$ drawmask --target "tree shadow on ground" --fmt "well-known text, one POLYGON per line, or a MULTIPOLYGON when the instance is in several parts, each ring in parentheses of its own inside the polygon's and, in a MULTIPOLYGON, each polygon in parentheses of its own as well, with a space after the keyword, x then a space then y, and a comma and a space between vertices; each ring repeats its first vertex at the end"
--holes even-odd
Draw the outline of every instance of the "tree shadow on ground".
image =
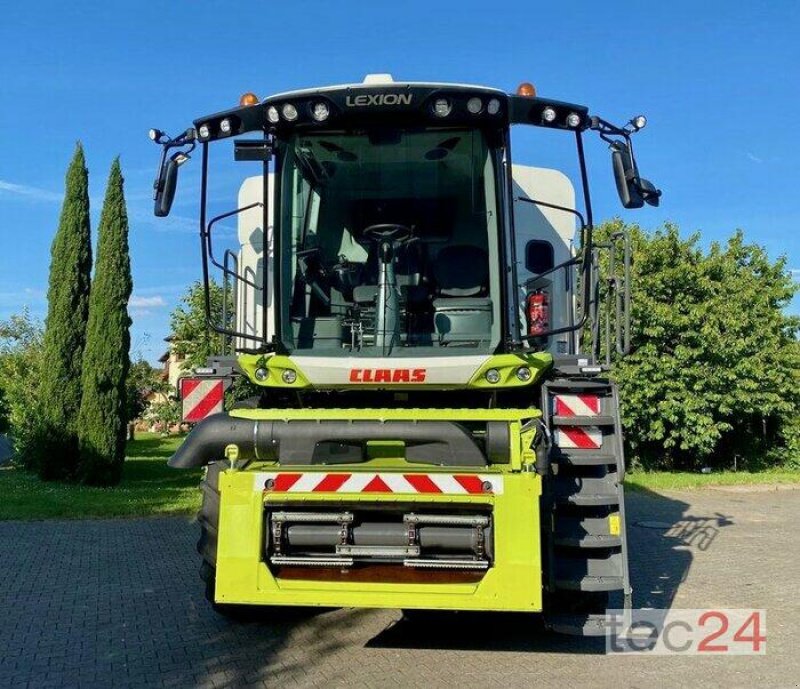
MULTIPOLYGON (((689 504, 675 498, 642 489, 629 493, 626 498, 628 547, 634 607, 670 609, 681 584, 688 574, 695 552, 710 549, 720 529, 733 523, 728 517, 719 514, 703 515, 692 513, 689 504)), ((382 631, 366 644, 371 647, 396 648, 433 648, 447 650, 522 651, 548 653, 604 654, 606 640, 602 637, 576 637, 561 635, 545 630, 541 617, 529 614, 430 612, 408 614, 382 631)), ((615 594, 610 601, 610 607, 621 607, 621 597, 615 594)))

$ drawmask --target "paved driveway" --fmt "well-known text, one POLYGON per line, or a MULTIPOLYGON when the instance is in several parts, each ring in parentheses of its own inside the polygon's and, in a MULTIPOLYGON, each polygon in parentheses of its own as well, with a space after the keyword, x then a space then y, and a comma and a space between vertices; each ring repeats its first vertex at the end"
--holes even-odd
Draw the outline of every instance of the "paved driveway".
POLYGON ((789 635, 798 631, 800 540, 796 519, 800 512, 800 490, 745 492, 711 490, 663 496, 632 494, 628 514, 636 605, 656 607, 762 607, 768 609, 768 655, 764 657, 604 657, 602 640, 544 635, 530 617, 509 615, 429 615, 405 621, 398 611, 337 610, 293 615, 279 614, 246 624, 233 624, 217 616, 205 603, 197 575, 196 526, 183 518, 76 522, 4 522, 0 530, 0 687, 236 687, 244 685, 278 687, 374 686, 547 687, 796 687, 800 681, 800 654, 789 635))

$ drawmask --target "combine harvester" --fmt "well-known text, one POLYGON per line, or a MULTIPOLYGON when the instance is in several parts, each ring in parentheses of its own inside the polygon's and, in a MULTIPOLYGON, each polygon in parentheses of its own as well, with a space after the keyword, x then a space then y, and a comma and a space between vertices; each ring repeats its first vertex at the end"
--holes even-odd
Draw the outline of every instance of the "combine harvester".
POLYGON ((198 119, 177 138, 152 129, 150 137, 164 148, 155 189, 155 215, 170 213, 180 167, 198 146, 201 157, 200 228, 209 327, 224 336, 225 352, 182 382, 185 417, 199 422, 169 463, 178 468, 206 466, 199 547, 209 600, 223 613, 245 605, 515 611, 542 613, 550 629, 582 634, 603 633, 610 591, 618 608, 631 606, 622 482, 624 463, 616 387, 607 377, 614 349, 622 356, 629 347, 629 252, 624 235, 594 243, 583 134, 592 130, 610 145, 616 186, 626 209, 658 204, 660 193, 637 171, 630 136, 646 124, 639 116, 621 128, 590 114, 584 106, 537 97, 527 82, 513 96, 497 89, 463 85, 395 82, 389 75, 371 75, 359 84, 295 91, 261 99, 245 93, 239 107, 198 119), (577 211, 573 184, 559 171, 511 164, 510 126, 545 128, 575 140, 583 213, 577 211), (260 163, 259 174, 243 180, 236 209, 209 219, 209 145, 232 139, 235 160, 260 163), (221 413, 221 395, 234 375, 246 375, 262 394, 228 413, 221 413), (221 323, 212 317, 209 273, 220 269, 225 292, 221 323), (236 217, 239 241, 220 252, 216 229, 236 217))

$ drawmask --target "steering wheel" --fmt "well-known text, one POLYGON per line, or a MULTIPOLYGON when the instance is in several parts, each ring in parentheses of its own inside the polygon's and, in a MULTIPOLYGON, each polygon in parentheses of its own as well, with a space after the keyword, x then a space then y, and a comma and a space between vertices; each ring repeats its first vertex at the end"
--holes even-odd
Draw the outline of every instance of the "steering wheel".
POLYGON ((382 224, 375 224, 367 227, 362 231, 362 236, 368 240, 377 241, 403 242, 409 239, 413 236, 413 230, 405 225, 393 223, 384 223, 382 224))

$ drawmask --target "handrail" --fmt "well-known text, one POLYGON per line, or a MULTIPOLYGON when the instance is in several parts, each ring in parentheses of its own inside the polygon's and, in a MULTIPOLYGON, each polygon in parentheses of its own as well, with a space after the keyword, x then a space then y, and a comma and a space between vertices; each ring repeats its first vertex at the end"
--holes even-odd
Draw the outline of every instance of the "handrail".
POLYGON ((208 255, 213 265, 223 271, 223 273, 228 274, 260 291, 263 287, 249 281, 235 273, 231 273, 224 265, 220 264, 214 256, 211 229, 218 221, 223 220, 238 214, 244 211, 259 207, 263 207, 263 203, 259 202, 255 202, 246 206, 224 213, 213 218, 208 224, 204 232, 205 240, 207 245, 208 255))

